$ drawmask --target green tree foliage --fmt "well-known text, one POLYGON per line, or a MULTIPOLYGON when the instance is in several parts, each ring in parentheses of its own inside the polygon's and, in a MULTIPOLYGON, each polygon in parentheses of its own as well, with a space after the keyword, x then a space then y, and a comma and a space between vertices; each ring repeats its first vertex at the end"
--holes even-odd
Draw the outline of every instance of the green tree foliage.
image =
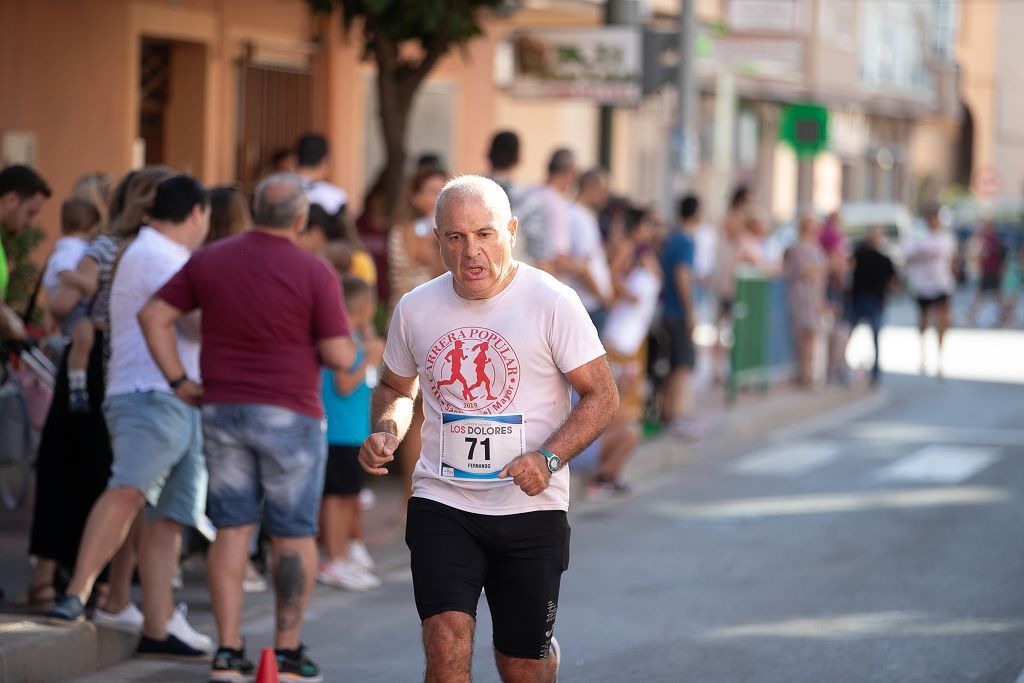
POLYGON ((39 228, 27 227, 17 231, 10 231, 4 225, 0 225, 0 237, 5 252, 10 264, 9 282, 6 301, 19 314, 23 312, 35 287, 40 271, 30 257, 31 253, 43 239, 43 232, 39 228))
POLYGON ((441 58, 454 47, 464 45, 482 33, 481 20, 483 11, 497 9, 510 4, 508 0, 307 0, 314 13, 331 14, 337 9, 347 33, 357 29, 361 34, 365 48, 364 59, 375 61, 377 68, 377 91, 380 104, 380 125, 386 151, 386 162, 378 181, 389 206, 394 212, 400 204, 403 192, 406 157, 406 140, 410 112, 416 92, 427 76, 441 58))

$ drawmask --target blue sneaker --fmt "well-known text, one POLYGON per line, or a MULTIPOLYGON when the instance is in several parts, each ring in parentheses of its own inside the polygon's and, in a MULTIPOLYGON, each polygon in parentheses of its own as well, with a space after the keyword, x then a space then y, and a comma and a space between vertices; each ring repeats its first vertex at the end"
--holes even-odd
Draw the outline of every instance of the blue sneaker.
POLYGON ((47 620, 51 623, 59 625, 69 625, 83 622, 85 619, 85 607, 77 596, 73 595, 63 595, 56 602, 53 607, 46 615, 47 620))
POLYGON ((220 646, 214 656, 209 679, 209 683, 250 683, 253 679, 255 668, 253 662, 245 658, 244 647, 237 650, 220 646))
POLYGON ((305 683, 319 683, 323 681, 323 677, 317 665, 305 655, 305 646, 301 645, 295 650, 274 649, 281 683, 289 681, 301 681, 305 683))
POLYGON ((167 659, 190 661, 209 661, 210 656, 208 652, 194 648, 173 635, 169 635, 165 640, 158 640, 142 635, 137 646, 135 655, 167 659))

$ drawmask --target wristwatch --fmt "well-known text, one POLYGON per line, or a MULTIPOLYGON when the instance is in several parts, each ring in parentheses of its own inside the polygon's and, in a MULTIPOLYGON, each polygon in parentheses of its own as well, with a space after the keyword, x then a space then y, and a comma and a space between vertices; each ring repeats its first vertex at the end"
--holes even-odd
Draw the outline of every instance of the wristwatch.
POLYGON ((168 381, 168 385, 169 385, 171 389, 177 391, 178 387, 188 380, 187 374, 184 374, 179 377, 173 380, 168 381))
POLYGON ((546 459, 549 471, 553 474, 557 472, 560 468, 562 463, 561 459, 550 450, 543 448, 538 448, 537 451, 543 455, 546 459))

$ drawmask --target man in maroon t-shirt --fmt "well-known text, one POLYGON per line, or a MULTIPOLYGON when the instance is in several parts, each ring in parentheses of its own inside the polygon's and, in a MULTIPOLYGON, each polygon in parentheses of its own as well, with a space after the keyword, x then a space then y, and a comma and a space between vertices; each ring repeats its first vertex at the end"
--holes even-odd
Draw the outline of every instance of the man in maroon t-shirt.
POLYGON ((154 359, 178 394, 202 406, 205 450, 209 472, 208 514, 219 531, 209 554, 208 580, 220 639, 211 680, 232 680, 252 674, 253 664, 244 657, 240 626, 243 603, 242 584, 251 534, 265 511, 266 527, 273 539, 274 586, 277 593, 277 622, 275 642, 279 670, 295 680, 322 681, 318 667, 304 655, 300 640, 301 620, 317 573, 317 513, 323 486, 326 451, 319 383, 320 364, 336 371, 349 368, 356 358, 337 277, 327 264, 303 252, 294 241, 306 225, 309 203, 298 176, 282 174, 269 177, 257 188, 253 208, 254 230, 199 250, 140 313, 140 320, 154 359), (185 374, 175 342, 174 323, 195 308, 202 311, 201 383, 185 374))

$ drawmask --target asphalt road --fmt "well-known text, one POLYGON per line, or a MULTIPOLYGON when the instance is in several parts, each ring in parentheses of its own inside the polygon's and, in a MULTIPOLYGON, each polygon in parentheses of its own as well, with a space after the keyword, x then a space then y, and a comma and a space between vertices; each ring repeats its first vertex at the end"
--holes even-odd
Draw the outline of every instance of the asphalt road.
MULTIPOLYGON (((572 513, 573 549, 570 570, 565 574, 556 630, 564 652, 560 681, 636 681, 754 683, 1017 681, 1024 667, 1024 538, 1024 427, 1020 418, 1024 386, 889 375, 887 379, 888 405, 874 413, 825 421, 772 433, 734 452, 706 453, 658 480, 643 483, 633 501, 616 505, 578 504, 572 513)), ((387 682, 418 680, 423 668, 409 574, 405 569, 388 574, 383 589, 369 594, 318 592, 303 637, 330 681, 387 682)), ((203 681, 204 668, 130 661, 89 681, 203 681)), ((482 601, 474 663, 475 681, 497 681, 490 651, 490 624, 482 601)), ((269 617, 246 625, 251 651, 257 654, 271 628, 269 617)))
MULTIPOLYGON (((845 413, 769 433, 731 451, 704 453, 660 478, 640 483, 635 499, 615 506, 574 502, 572 564, 564 577, 556 630, 564 654, 559 681, 602 682, 755 683, 966 682, 1017 683, 1024 679, 1024 453, 1024 360, 1024 332, 959 330, 947 342, 947 380, 918 375, 917 339, 911 328, 893 326, 884 339, 884 400, 869 413, 845 413)), ((303 637, 330 681, 394 683, 422 679, 422 655, 408 569, 387 573, 383 589, 362 595, 319 589, 303 637)), ((132 661, 80 681, 86 683, 203 681, 205 667, 132 661)), ((485 601, 481 601, 473 680, 498 681, 490 649, 490 627, 485 601)), ((251 656, 269 644, 270 615, 245 623, 251 656)), ((906 323, 907 310, 896 310, 893 321, 906 323)))

